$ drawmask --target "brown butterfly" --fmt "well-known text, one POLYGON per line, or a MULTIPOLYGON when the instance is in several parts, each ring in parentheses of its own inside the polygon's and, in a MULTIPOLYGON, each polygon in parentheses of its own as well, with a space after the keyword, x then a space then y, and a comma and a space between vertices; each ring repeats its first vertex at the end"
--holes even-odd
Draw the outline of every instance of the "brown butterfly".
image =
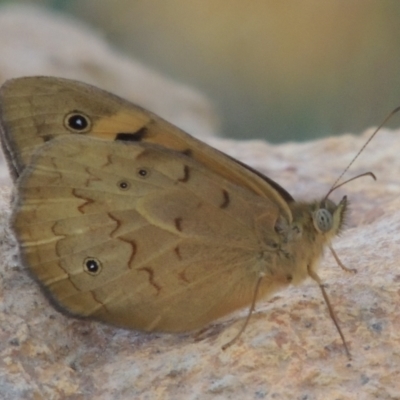
POLYGON ((326 197, 310 203, 298 202, 278 184, 249 167, 201 142, 153 114, 111 94, 83 83, 53 77, 29 77, 8 81, 0 90, 1 140, 16 187, 12 223, 23 261, 59 309, 71 315, 89 317, 122 327, 147 331, 180 332, 195 330, 242 307, 249 307, 248 317, 237 338, 244 329, 258 299, 264 298, 290 284, 298 284, 309 276, 319 284, 348 354, 348 350, 316 270, 323 251, 342 228, 347 209, 346 196, 336 205, 326 197))

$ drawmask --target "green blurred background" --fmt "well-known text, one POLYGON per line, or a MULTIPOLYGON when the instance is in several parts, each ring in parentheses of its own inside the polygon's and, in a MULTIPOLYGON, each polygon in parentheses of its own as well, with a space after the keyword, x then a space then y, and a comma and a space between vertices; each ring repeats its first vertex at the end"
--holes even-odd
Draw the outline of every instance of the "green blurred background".
MULTIPOLYGON (((222 120, 222 133, 226 136, 238 138, 263 138, 272 142, 281 142, 289 140, 302 140, 348 132, 357 133, 372 125, 378 125, 387 113, 400 104, 400 0, 250 0, 204 0, 200 1, 172 0, 34 0, 22 2, 39 5, 72 15, 96 28, 112 44, 145 64, 178 81, 192 86, 203 92, 212 100, 222 120)), ((388 126, 400 126, 399 117, 394 117, 388 126)), ((0 0, 0 3, 21 3, 17 1, 0 0)))

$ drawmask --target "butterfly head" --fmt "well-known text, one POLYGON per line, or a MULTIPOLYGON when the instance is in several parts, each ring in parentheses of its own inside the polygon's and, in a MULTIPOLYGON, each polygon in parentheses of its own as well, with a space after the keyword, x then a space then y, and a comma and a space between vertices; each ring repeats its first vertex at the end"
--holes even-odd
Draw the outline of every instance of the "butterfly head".
POLYGON ((344 196, 341 201, 337 204, 330 200, 325 198, 319 204, 316 210, 312 213, 313 224, 317 232, 321 234, 327 235, 330 239, 341 231, 343 227, 346 213, 348 205, 347 196, 344 196))

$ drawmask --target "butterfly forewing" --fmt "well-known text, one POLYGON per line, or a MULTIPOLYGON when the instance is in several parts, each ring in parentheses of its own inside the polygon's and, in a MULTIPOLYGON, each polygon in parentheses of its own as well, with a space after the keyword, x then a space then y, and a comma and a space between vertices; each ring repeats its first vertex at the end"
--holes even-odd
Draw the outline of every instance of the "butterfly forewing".
POLYGON ((95 137, 111 141, 120 140, 157 144, 166 148, 186 153, 212 171, 236 184, 247 188, 257 194, 272 199, 287 219, 291 219, 290 211, 284 199, 290 195, 278 185, 264 184, 264 177, 232 159, 192 137, 156 115, 110 93, 86 84, 67 79, 48 77, 28 77, 9 80, 0 88, 0 122, 2 146, 7 158, 11 174, 14 179, 19 176, 32 155, 36 147, 60 135, 76 134, 95 137))

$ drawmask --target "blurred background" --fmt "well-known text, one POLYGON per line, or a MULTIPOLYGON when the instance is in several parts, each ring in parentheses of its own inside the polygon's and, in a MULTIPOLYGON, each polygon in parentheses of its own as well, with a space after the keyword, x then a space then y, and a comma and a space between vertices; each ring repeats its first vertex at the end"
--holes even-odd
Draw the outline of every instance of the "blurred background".
MULTIPOLYGON (((115 47, 155 70, 177 81, 194 87, 210 98, 221 119, 221 132, 224 136, 243 139, 262 138, 271 142, 298 141, 348 132, 357 133, 372 125, 376 126, 395 107, 400 105, 400 0, 301 0, 253 0, 249 2, 234 0, 205 0, 194 2, 183 0, 62 0, 11 1, 0 0, 0 5, 22 3, 32 4, 72 16, 92 26, 115 47)), ((394 127, 400 125, 400 117, 396 116, 388 125, 394 127)))

